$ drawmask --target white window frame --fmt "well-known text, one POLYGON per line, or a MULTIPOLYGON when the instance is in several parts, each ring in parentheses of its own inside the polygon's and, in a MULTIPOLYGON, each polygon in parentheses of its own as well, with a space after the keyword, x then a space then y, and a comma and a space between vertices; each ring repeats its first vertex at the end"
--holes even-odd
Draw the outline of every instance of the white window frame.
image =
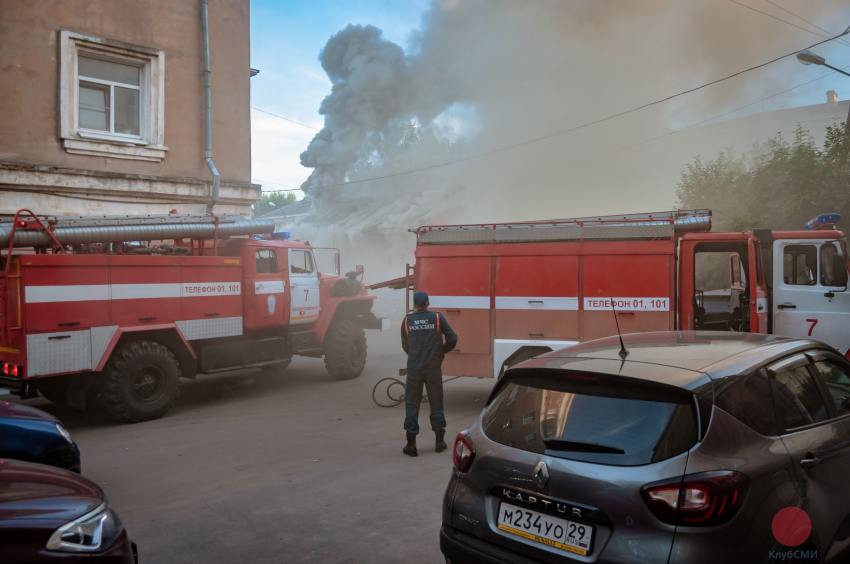
MULTIPOLYGON (((135 46, 62 29, 60 33, 60 107, 59 134, 67 153, 159 162, 163 160, 168 149, 164 144, 165 114, 164 51, 154 48, 135 46), (81 55, 137 66, 140 70, 140 115, 138 136, 87 129, 79 127, 79 85, 78 60, 81 55)), ((85 81, 112 84, 108 81, 86 78, 85 81)), ((110 121, 114 122, 115 107, 110 107, 110 121)))
MULTIPOLYGON (((145 104, 149 89, 145 79, 147 74, 144 64, 141 65, 136 61, 111 57, 107 61, 125 64, 139 69, 140 73, 139 86, 131 84, 85 76, 78 73, 76 82, 77 96, 79 101, 79 87, 82 82, 86 82, 109 87, 109 131, 89 129, 77 126, 78 131, 81 136, 106 136, 110 138, 115 137, 121 140, 146 143, 145 138, 145 104), (139 92, 139 134, 137 135, 115 132, 116 99, 115 92, 116 87, 135 90, 139 92)), ((87 51, 80 51, 77 56, 87 56, 94 59, 102 59, 87 51)), ((78 103, 75 117, 79 120, 79 105, 78 103)))

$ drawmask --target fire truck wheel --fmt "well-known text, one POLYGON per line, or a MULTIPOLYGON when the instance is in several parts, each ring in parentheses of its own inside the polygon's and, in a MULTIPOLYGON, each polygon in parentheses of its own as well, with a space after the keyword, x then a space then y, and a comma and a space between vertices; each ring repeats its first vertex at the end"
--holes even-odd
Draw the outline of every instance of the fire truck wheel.
POLYGON ((361 374, 365 366, 367 353, 366 337, 363 328, 351 320, 341 320, 332 325, 325 339, 325 355, 324 359, 327 372, 335 379, 342 380, 356 378, 361 374))
POLYGON ((114 354, 107 365, 101 384, 100 396, 101 404, 108 415, 121 422, 135 422, 159 418, 170 410, 178 394, 178 378, 180 374, 179 364, 174 354, 165 346, 157 342, 141 340, 126 343, 114 354))

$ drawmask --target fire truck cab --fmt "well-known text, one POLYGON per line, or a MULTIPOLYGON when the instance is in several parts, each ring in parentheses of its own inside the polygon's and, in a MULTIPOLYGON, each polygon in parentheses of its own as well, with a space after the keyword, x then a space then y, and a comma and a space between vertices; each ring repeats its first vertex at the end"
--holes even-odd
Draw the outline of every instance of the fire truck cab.
POLYGON ((504 368, 541 353, 599 337, 624 332, 696 329, 766 333, 817 338, 850 355, 850 294, 847 290, 848 264, 844 234, 834 228, 835 215, 819 216, 807 230, 712 233, 710 210, 681 211, 486 225, 423 226, 417 229, 416 261, 406 277, 373 286, 424 290, 430 294, 432 308, 442 312, 460 337, 457 349, 445 357, 445 374, 496 378, 504 368))
POLYGON ((340 276, 338 250, 315 248, 284 233, 273 233, 273 222, 209 216, 97 218, 53 218, 48 223, 25 209, 10 222, 0 222, 0 242, 5 252, 0 255, 0 385, 26 397, 39 392, 53 401, 81 409, 96 403, 116 420, 129 422, 159 417, 169 410, 177 396, 177 379, 243 369, 287 366, 293 355, 324 357, 327 372, 336 380, 360 376, 366 361, 366 329, 381 329, 384 323, 371 312, 375 296, 369 295, 359 280, 362 270, 340 276), (318 252, 329 251, 332 264, 320 273, 318 252))

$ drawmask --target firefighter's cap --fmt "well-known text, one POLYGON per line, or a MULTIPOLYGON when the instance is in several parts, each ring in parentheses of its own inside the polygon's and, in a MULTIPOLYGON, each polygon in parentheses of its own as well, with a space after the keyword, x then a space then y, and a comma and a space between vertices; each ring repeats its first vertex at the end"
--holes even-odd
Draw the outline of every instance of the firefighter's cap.
POLYGON ((423 291, 415 291, 413 297, 414 305, 420 307, 424 307, 429 305, 429 297, 427 293, 423 291))

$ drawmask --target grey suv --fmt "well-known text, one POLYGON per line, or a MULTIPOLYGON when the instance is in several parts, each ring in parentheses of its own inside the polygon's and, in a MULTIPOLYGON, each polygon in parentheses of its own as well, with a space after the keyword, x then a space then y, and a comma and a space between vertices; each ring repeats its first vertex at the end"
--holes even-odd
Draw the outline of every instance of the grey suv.
POLYGON ((526 361, 508 370, 498 383, 478 421, 454 440, 454 471, 444 498, 441 548, 448 562, 633 562, 637 563, 800 562, 847 561, 850 530, 850 362, 823 343, 751 334, 667 332, 624 335, 625 352, 617 337, 593 341, 526 361))

